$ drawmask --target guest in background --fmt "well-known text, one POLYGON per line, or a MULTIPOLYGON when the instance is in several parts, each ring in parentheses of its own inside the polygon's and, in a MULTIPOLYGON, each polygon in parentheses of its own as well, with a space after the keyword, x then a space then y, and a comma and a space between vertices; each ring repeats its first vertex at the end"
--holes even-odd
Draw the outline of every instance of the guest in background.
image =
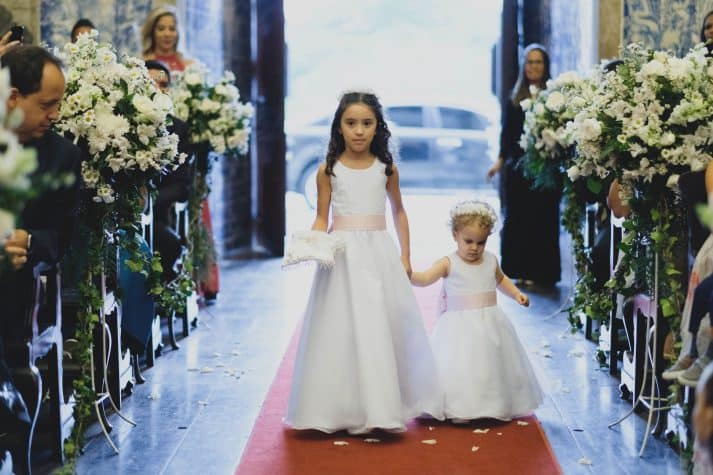
POLYGON ((178 51, 179 35, 176 11, 172 7, 166 6, 160 6, 151 11, 144 24, 142 30, 142 35, 143 55, 145 60, 157 60, 164 63, 173 71, 183 71, 186 67, 194 62, 194 60, 187 58, 178 51))
POLYGON ((488 172, 489 179, 501 171, 501 191, 504 220, 501 239, 502 271, 525 286, 537 285, 543 288, 551 288, 560 280, 559 213, 560 191, 538 190, 532 188, 532 182, 525 177, 518 163, 525 154, 519 143, 523 130, 524 114, 520 101, 534 97, 533 89, 543 89, 550 78, 550 60, 545 48, 538 44, 530 44, 524 51, 519 76, 510 98, 504 105, 499 157, 497 162, 488 172), (537 229, 540 233, 537 245, 532 242, 531 229, 537 229), (538 252, 532 252, 534 244, 538 252))
MULTIPOLYGON (((706 172, 702 170, 683 173, 679 180, 679 189, 687 212, 689 227, 689 263, 696 256, 706 238, 709 234, 709 230, 702 226, 697 217, 695 211, 695 207, 699 204, 706 204, 707 198, 704 179, 706 172)), ((708 51, 710 56, 713 51, 713 11, 709 11, 705 16, 703 20, 700 32, 700 41, 707 44, 708 51)), ((709 169, 713 166, 709 164, 709 169)))
POLYGON ((74 25, 71 31, 71 42, 74 43, 78 40, 79 35, 88 33, 96 28, 91 20, 84 18, 80 18, 74 25))
MULTIPOLYGON (((176 12, 172 7, 160 6, 150 12, 142 28, 143 55, 145 60, 157 60, 166 64, 172 72, 185 70, 188 65, 193 64, 194 60, 187 58, 178 51, 178 46, 180 37, 176 12)), ((206 303, 211 303, 215 301, 219 290, 219 278, 217 264, 213 261, 208 272, 205 272, 205 280, 199 286, 202 295, 206 303)), ((213 246, 212 228, 209 205, 206 199, 203 204, 201 218, 213 246)))
MULTIPOLYGON (((185 153, 188 157, 184 163, 175 170, 170 172, 163 176, 157 186, 158 190, 155 206, 155 221, 154 242, 156 250, 161 254, 164 271, 163 278, 167 282, 176 277, 175 265, 179 264, 180 257, 184 254, 185 250, 181 237, 175 232, 171 212, 172 206, 178 202, 185 202, 189 196, 189 191, 192 183, 191 168, 191 154, 187 127, 186 123, 170 115, 171 123, 168 127, 169 132, 177 134, 179 138, 178 153, 185 153)), ((167 93, 171 82, 171 72, 165 64, 156 60, 147 60, 145 64, 158 88, 167 93)))

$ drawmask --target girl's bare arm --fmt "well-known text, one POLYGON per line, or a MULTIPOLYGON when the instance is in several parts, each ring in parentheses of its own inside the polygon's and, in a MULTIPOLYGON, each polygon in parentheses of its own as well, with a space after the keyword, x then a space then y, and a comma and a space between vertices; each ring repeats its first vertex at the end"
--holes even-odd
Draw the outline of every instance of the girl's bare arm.
POLYGON ((422 272, 413 272, 411 276, 411 283, 416 286, 422 287, 430 285, 440 279, 448 276, 450 265, 450 261, 447 257, 443 257, 435 262, 430 268, 422 272))
POLYGON ((319 168, 316 177, 318 194, 316 212, 316 216, 311 229, 319 231, 327 231, 329 220, 329 210, 331 199, 331 184, 330 177, 325 173, 326 164, 322 164, 319 168))
POLYGON ((408 219, 406 212, 403 206, 399 182, 399 175, 396 165, 392 166, 393 173, 388 177, 386 186, 391 205, 394 223, 397 233, 401 250, 401 261, 407 273, 410 277, 412 271, 410 260, 410 239, 408 219))

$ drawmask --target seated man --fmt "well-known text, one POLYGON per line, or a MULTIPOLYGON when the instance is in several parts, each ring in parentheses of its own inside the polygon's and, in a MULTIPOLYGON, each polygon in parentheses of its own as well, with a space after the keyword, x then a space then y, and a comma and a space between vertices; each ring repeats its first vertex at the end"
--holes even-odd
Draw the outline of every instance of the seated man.
MULTIPOLYGON (((14 129, 23 147, 36 149, 38 165, 35 176, 64 177, 68 174, 74 177, 72 185, 42 191, 38 196, 28 202, 19 217, 18 227, 3 246, 13 270, 0 276, 0 370, 0 385, 3 378, 11 384, 4 358, 4 341, 18 338, 24 311, 32 297, 33 267, 40 262, 55 264, 60 260, 70 241, 77 213, 81 155, 79 148, 50 129, 53 122, 57 120, 60 103, 64 94, 65 82, 60 60, 41 47, 20 45, 13 48, 0 58, 1 65, 9 70, 11 87, 6 106, 9 112, 18 109, 22 112, 22 122, 14 129)), ((0 392, 0 407, 5 402, 3 398, 10 393, 0 392)))

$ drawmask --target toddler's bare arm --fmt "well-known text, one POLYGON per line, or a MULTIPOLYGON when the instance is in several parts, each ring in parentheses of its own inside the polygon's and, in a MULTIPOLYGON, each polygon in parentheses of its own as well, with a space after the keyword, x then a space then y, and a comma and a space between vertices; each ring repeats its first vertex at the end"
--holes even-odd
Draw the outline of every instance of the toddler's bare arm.
POLYGON ((411 276, 411 283, 416 286, 422 287, 427 286, 448 275, 450 266, 450 261, 446 256, 436 261, 428 270, 421 272, 413 272, 411 276))

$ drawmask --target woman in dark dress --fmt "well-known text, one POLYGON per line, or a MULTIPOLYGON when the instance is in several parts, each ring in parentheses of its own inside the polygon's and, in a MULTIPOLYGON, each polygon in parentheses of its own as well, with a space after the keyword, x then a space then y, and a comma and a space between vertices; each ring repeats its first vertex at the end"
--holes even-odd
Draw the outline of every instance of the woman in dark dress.
POLYGON ((532 182, 525 178, 518 163, 525 153, 519 145, 520 137, 523 131, 524 113, 519 102, 531 97, 530 85, 542 90, 550 76, 550 62, 548 54, 542 45, 532 43, 524 50, 520 73, 510 98, 506 103, 503 112, 503 124, 500 141, 500 152, 498 160, 488 173, 490 178, 500 171, 502 176, 500 181, 503 218, 503 226, 501 236, 501 256, 503 272, 524 284, 552 288, 560 279, 559 216, 560 191, 545 191, 532 188, 532 182))

